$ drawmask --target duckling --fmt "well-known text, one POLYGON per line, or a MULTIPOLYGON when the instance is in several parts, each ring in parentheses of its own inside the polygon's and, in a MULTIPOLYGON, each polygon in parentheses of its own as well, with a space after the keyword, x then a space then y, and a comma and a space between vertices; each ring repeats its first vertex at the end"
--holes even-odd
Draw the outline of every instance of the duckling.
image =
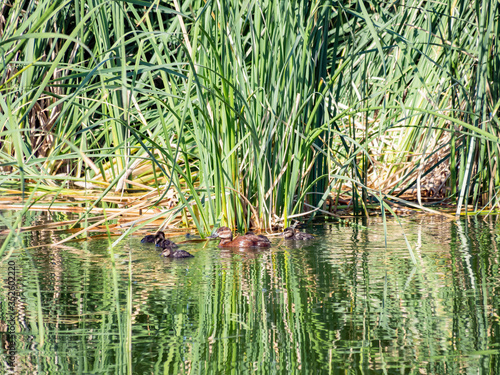
POLYGON ((165 239, 164 232, 160 231, 159 231, 155 234, 146 235, 141 241, 141 243, 155 243, 158 238, 165 239))
POLYGON ((295 231, 295 229, 291 227, 288 227, 284 229, 283 236, 284 236, 286 240, 308 240, 316 238, 312 235, 304 232, 299 232, 295 231))
POLYGON ((193 255, 186 251, 182 250, 176 250, 176 251, 172 253, 172 250, 169 248, 164 248, 161 254, 164 257, 184 258, 190 257, 194 257, 193 255))
POLYGON ((176 244, 172 241, 167 239, 158 237, 155 242, 156 246, 161 248, 164 249, 168 248, 169 249, 174 249, 178 248, 177 244, 176 244))
POLYGON ((233 240, 233 235, 231 229, 227 227, 221 227, 213 234, 207 238, 220 238, 219 247, 238 247, 242 248, 247 247, 267 247, 271 246, 269 239, 262 235, 258 236, 254 234, 247 234, 238 237, 233 240))

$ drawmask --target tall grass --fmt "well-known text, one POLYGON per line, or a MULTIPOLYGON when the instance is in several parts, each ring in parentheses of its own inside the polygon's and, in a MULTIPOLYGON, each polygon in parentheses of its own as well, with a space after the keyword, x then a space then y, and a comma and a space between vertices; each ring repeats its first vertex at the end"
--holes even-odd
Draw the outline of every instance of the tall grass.
POLYGON ((419 201, 424 189, 435 194, 447 180, 445 195, 457 200, 457 214, 469 202, 477 209, 498 205, 498 126, 499 88, 497 44, 499 5, 488 1, 383 3, 371 1, 345 3, 332 1, 189 1, 157 2, 45 1, 17 1, 2 8, 0 47, 3 51, 0 104, 0 166, 5 173, 0 177, 2 185, 17 183, 24 190, 39 181, 56 192, 65 185, 75 188, 104 187, 103 195, 135 188, 157 191, 155 203, 167 199, 185 221, 205 233, 217 224, 268 228, 321 208, 330 194, 341 192, 351 196, 356 210, 362 212, 370 196, 397 195, 415 187, 419 201))

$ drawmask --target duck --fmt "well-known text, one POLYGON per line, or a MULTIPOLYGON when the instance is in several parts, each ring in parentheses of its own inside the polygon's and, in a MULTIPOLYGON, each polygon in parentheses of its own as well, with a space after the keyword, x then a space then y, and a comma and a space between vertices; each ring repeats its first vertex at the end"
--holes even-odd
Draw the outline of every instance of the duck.
POLYGON ((313 239, 316 237, 312 235, 304 232, 297 232, 294 228, 290 227, 288 227, 284 229, 283 234, 286 240, 308 240, 313 239))
POLYGON ((184 250, 177 250, 172 253, 172 249, 170 248, 164 248, 162 252, 161 251, 161 256, 165 257, 182 258, 194 257, 193 255, 188 252, 184 250))
POLYGON ((158 231, 158 232, 154 234, 146 235, 141 241, 141 243, 155 243, 158 238, 164 239, 165 237, 164 232, 160 231, 158 231))
POLYGON ((254 247, 270 247, 271 243, 269 239, 262 235, 256 235, 252 233, 248 233, 242 236, 236 237, 233 241, 233 235, 231 229, 227 227, 221 227, 216 230, 216 232, 207 238, 220 238, 219 247, 237 247, 241 248, 254 247))
POLYGON ((167 249, 165 248, 171 249, 175 249, 179 246, 172 241, 164 238, 158 237, 156 241, 155 240, 156 247, 160 247, 162 249, 167 249))

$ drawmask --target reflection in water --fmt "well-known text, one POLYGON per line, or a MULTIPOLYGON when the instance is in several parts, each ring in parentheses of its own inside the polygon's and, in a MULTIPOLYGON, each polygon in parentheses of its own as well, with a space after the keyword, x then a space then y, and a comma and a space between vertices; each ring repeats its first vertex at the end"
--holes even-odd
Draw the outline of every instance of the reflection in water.
MULTIPOLYGON (((317 240, 299 244, 273 237, 272 248, 255 250, 219 249, 216 241, 185 243, 180 246, 196 256, 190 259, 161 258, 154 245, 140 244, 141 236, 126 238, 110 256, 107 239, 75 242, 59 249, 49 246, 28 250, 15 250, 12 257, 17 266, 16 335, 2 334, 2 373, 6 367, 5 352, 16 341, 15 367, 19 373, 191 373, 346 373, 417 373, 421 374, 500 373, 499 354, 499 258, 496 225, 475 221, 469 224, 444 222, 432 219, 406 221, 402 229, 394 220, 388 223, 389 237, 385 248, 383 225, 377 221, 367 223, 368 230, 320 225, 314 230, 317 240), (404 229, 418 263, 412 263, 403 236, 404 229)), ((55 243, 60 237, 52 232, 34 232, 25 234, 24 246, 55 243)), ((1 328, 4 333, 8 316, 7 289, 1 288, 1 328)), ((7 284, 7 263, 0 264, 2 287, 7 284)))

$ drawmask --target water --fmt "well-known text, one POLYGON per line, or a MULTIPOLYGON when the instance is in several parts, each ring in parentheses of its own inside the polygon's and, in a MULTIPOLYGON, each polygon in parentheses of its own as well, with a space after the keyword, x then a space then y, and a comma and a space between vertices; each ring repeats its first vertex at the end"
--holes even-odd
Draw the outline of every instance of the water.
POLYGON ((50 246, 65 234, 46 231, 24 233, 21 250, 17 244, 9 260, 16 270, 15 280, 8 279, 8 261, 0 264, 1 331, 6 332, 10 323, 17 333, 2 334, 1 373, 6 373, 8 348, 14 349, 13 364, 16 373, 101 374, 117 373, 144 374, 237 374, 244 373, 275 374, 500 374, 500 294, 498 228, 494 220, 455 223, 429 217, 421 219, 404 219, 401 226, 395 221, 389 221, 387 247, 382 223, 376 218, 363 223, 368 229, 319 224, 309 230, 319 237, 310 243, 294 245, 275 238, 271 250, 220 250, 215 241, 182 245, 196 256, 189 259, 161 259, 154 246, 140 243, 141 236, 131 236, 119 243, 110 256, 108 239, 100 239, 67 243, 61 248, 50 246), (405 232, 418 264, 413 264, 403 236, 405 232), (10 301, 7 287, 13 283, 17 294, 10 301), (45 245, 31 250, 28 246, 45 245))

